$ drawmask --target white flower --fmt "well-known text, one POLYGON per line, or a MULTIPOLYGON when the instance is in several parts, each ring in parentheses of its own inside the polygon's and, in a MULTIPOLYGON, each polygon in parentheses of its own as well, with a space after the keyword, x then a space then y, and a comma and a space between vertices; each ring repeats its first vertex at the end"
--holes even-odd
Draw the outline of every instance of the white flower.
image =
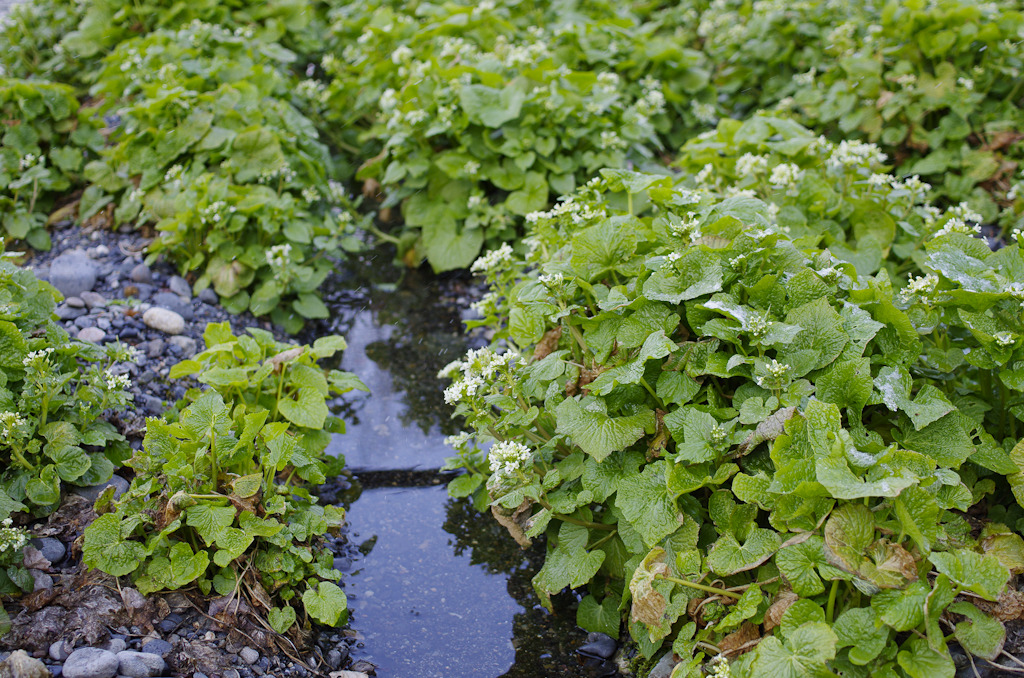
POLYGON ((974 80, 969 78, 959 77, 957 83, 965 89, 969 91, 973 91, 975 86, 974 80))
POLYGON ((413 56, 413 51, 407 45, 401 45, 392 52, 391 59, 394 64, 400 65, 411 60, 413 56))
POLYGON ((35 165, 40 158, 34 154, 28 153, 20 159, 19 164, 19 169, 23 171, 28 169, 35 165))
POLYGON ((928 274, 926 275, 913 278, 908 282, 907 286, 902 289, 899 295, 901 300, 906 302, 916 295, 926 297, 934 291, 938 285, 939 281, 938 277, 934 274, 928 274))
POLYGON ((1001 331, 994 334, 993 336, 997 344, 1001 347, 1007 347, 1015 344, 1015 337, 1009 331, 1001 331))
POLYGON ((20 552, 29 541, 28 533, 22 528, 16 528, 12 527, 13 520, 9 517, 2 521, 0 529, 0 554, 7 552, 16 553, 20 552))
POLYGON ((793 80, 797 85, 805 86, 813 84, 817 72, 816 67, 813 67, 805 73, 794 75, 793 80))
POLYGON ((548 287, 556 287, 562 284, 564 280, 563 274, 557 271, 556 273, 547 275, 540 275, 538 279, 541 283, 548 287))
POLYGON ((104 371, 104 377, 106 382, 107 388, 111 390, 122 389, 126 390, 131 387, 131 378, 126 374, 115 375, 109 370, 104 371))
POLYGON ((15 427, 24 426, 27 422, 19 413, 10 411, 0 412, 0 440, 6 442, 10 440, 11 436, 14 431, 15 427))
POLYGON ((288 242, 280 245, 276 245, 269 248, 266 253, 266 262, 273 268, 282 268, 287 265, 290 259, 290 254, 292 247, 288 242))
POLYGON ((533 455, 532 451, 524 445, 515 441, 502 441, 494 444, 488 454, 488 459, 492 472, 498 475, 511 476, 521 472, 531 460, 533 455))
POLYGON ((396 92, 393 88, 387 88, 382 93, 379 100, 379 104, 382 110, 386 112, 390 111, 397 107, 399 103, 396 92))
POLYGON ((625 148, 627 144, 618 134, 612 131, 602 131, 600 135, 600 147, 606 150, 620 150, 625 148))
POLYGON ((706 183, 712 175, 714 168, 712 164, 708 163, 695 175, 694 179, 696 184, 699 185, 706 183))
POLYGON ((464 169, 467 175, 471 176, 475 176, 479 171, 481 167, 480 163, 473 160, 465 162, 464 169))
POLYGON ((691 111, 696 118, 701 122, 707 124, 714 124, 717 120, 717 112, 714 104, 692 100, 691 103, 691 111))
POLYGON ((880 164, 885 162, 887 156, 874 144, 853 140, 844 140, 832 151, 827 163, 830 168, 836 168, 880 164))
POLYGON ((887 173, 874 173, 869 176, 867 182, 872 186, 877 187, 890 186, 896 181, 892 175, 887 173))
POLYGON ((178 181, 182 177, 183 171, 183 167, 179 164, 175 164, 170 167, 166 172, 164 178, 166 182, 178 181))
POLYGON ((731 678, 732 675, 730 665, 727 659, 721 653, 711 660, 712 667, 712 671, 709 675, 714 678, 731 678))
POLYGON ((767 169, 768 158, 764 156, 746 153, 736 161, 735 168, 736 173, 740 178, 751 176, 759 173, 767 169))
POLYGON ((47 347, 38 351, 29 352, 23 360, 23 366, 28 367, 35 365, 39 365, 47 361, 49 356, 55 351, 54 347, 47 347))
POLYGON ((680 218, 674 214, 669 214, 669 227, 673 235, 693 241, 699 239, 702 235, 700 228, 700 221, 695 212, 687 212, 686 218, 680 218))
POLYGON ((953 233, 959 233, 972 236, 980 232, 980 226, 976 225, 969 225, 962 219, 958 217, 950 217, 942 227, 933 236, 938 237, 953 233))
POLYGON ((512 261, 513 252, 512 247, 507 243, 503 243, 498 249, 489 251, 488 253, 478 258, 472 265, 470 269, 472 273, 490 273, 505 263, 512 261))
POLYGON ((773 168, 769 180, 770 184, 775 188, 780 189, 790 189, 795 187, 802 177, 804 173, 797 165, 789 163, 783 163, 773 168))
POLYGON ((450 447, 461 450, 465 447, 472 437, 472 434, 462 431, 457 434, 449 436, 444 439, 444 444, 450 447))

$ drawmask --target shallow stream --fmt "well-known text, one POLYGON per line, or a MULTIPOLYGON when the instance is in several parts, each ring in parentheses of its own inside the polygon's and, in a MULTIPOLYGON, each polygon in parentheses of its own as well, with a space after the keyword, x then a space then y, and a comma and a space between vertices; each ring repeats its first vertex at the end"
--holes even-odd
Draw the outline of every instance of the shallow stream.
POLYGON ((347 434, 336 436, 328 452, 343 455, 358 481, 345 498, 351 535, 361 554, 345 566, 352 629, 360 635, 354 657, 375 663, 379 677, 535 678, 541 676, 585 676, 573 653, 587 635, 575 626, 575 600, 565 595, 554 615, 542 609, 529 582, 544 559, 541 544, 524 553, 490 516, 478 514, 466 500, 450 500, 444 488, 448 477, 438 472, 451 452, 442 439, 455 431, 435 373, 484 339, 464 335, 460 309, 467 308, 468 280, 440 279, 413 270, 401 274, 391 267, 388 254, 368 255, 360 271, 326 295, 332 314, 330 330, 344 335, 350 343, 340 367, 359 375, 372 392, 348 397, 338 413, 347 423, 347 434))

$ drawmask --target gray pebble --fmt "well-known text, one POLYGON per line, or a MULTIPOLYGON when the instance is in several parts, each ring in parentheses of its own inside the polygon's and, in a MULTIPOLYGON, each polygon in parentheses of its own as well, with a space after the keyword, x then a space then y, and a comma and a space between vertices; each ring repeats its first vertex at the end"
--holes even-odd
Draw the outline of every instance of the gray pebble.
POLYGON ((84 315, 75 319, 74 325, 80 328, 91 327, 95 326, 95 319, 88 315, 84 315))
POLYGON ((118 498, 128 489, 129 485, 128 481, 118 475, 114 475, 109 481, 101 484, 88 487, 73 487, 72 492, 77 495, 82 497, 89 501, 95 501, 107 486, 111 485, 115 486, 114 499, 118 498))
POLYGON ((76 308, 68 306, 65 302, 56 307, 55 312, 59 319, 66 321, 75 319, 86 314, 88 312, 83 308, 76 308))
POLYGON ((28 570, 34 581, 34 591, 39 591, 53 588, 53 578, 48 574, 36 569, 30 569, 28 570))
POLYGON ((260 658, 259 652, 249 647, 244 647, 239 653, 239 655, 246 664, 255 664, 260 658))
POLYGON ((198 298, 203 302, 210 305, 219 305, 219 298, 215 291, 211 288, 206 288, 201 292, 199 293, 198 298))
POLYGON ((94 343, 98 344, 103 341, 106 335, 104 331, 96 327, 85 327, 79 331, 77 338, 82 341, 94 343))
POLYGON ((165 670, 167 666, 163 658, 158 654, 130 651, 121 651, 116 654, 119 661, 119 673, 130 678, 148 678, 159 675, 165 670))
POLYGON ((88 308, 104 308, 107 304, 107 299, 101 294, 91 291, 86 291, 79 296, 88 308))
POLYGON ((65 301, 70 307, 75 308, 84 308, 86 304, 83 299, 77 296, 68 296, 65 301))
POLYGON ((185 336, 172 336, 169 340, 170 344, 177 346, 181 349, 184 358, 188 358, 194 355, 197 349, 197 342, 192 338, 185 336))
POLYGON ((173 650, 173 645, 169 642, 165 640, 157 638, 146 642, 142 646, 142 652, 156 655, 164 657, 173 650))
POLYGON ((42 553, 43 556, 52 564, 56 564, 62 561, 66 554, 66 549, 64 545, 60 540, 50 537, 44 537, 40 538, 35 538, 31 539, 31 544, 42 553))
POLYGON ((194 312, 189 301, 174 293, 170 292, 161 292, 154 295, 152 299, 153 304, 173 311, 179 314, 186 320, 192 320, 194 312))
POLYGON ((158 307, 153 307, 146 311, 143 316, 143 322, 148 326, 164 333, 174 335, 181 334, 185 328, 185 319, 179 314, 169 309, 158 307))
POLYGON ((152 273, 150 268, 144 263, 140 263, 132 268, 129 274, 131 280, 138 283, 152 283, 152 273))
POLYGON ((51 644, 48 651, 49 656, 52 660, 62 662, 68 658, 72 652, 73 648, 67 640, 58 640, 51 644))
POLYGON ((86 647, 75 650, 64 663, 62 675, 66 678, 113 678, 117 673, 120 662, 115 654, 108 651, 97 648, 86 647))
POLYGON ((50 673, 46 666, 39 660, 30 656, 23 650, 16 650, 0 662, 0 676, 16 678, 49 678, 50 673))
POLYGON ((227 669, 223 674, 223 678, 240 678, 239 672, 235 669, 227 669))
POLYGON ((193 673, 193 678, 207 678, 209 677, 205 674, 200 672, 197 672, 193 673))
POLYGON ((127 649, 127 643, 124 638, 112 637, 106 644, 103 649, 116 654, 127 649))
POLYGON ((80 250, 73 250, 61 254, 51 262, 50 273, 50 283, 55 287, 66 297, 76 296, 93 288, 97 278, 97 266, 80 250))
POLYGON ((111 322, 108 318, 101 317, 96 320, 96 326, 105 331, 111 329, 111 322))
POLYGON ((192 292, 191 285, 183 277, 175 275, 168 280, 168 288, 173 292, 184 298, 189 299, 192 297, 192 292))

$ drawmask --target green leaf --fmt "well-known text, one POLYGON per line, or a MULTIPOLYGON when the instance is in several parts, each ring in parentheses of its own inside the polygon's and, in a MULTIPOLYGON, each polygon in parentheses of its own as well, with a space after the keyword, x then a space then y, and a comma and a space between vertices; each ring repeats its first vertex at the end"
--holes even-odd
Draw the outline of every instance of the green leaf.
POLYGON ((201 440, 213 437, 226 435, 231 423, 228 411, 220 394, 214 391, 208 391, 202 395, 180 414, 180 422, 183 429, 190 434, 192 440, 201 440))
POLYGON ((665 475, 667 464, 664 460, 659 460, 645 466, 641 473, 632 473, 622 478, 619 482, 615 505, 620 508, 623 514, 641 536, 645 545, 652 547, 681 526, 682 517, 668 490, 665 475))
POLYGON ((849 408, 857 411, 861 411, 870 398, 872 391, 872 383, 869 359, 865 357, 838 361, 821 372, 816 381, 816 394, 819 399, 835 404, 841 408, 849 408))
POLYGON ((287 632, 295 622, 296 618, 296 613, 294 608, 286 604, 284 607, 272 607, 269 611, 268 616, 268 620, 272 628, 278 633, 283 634, 287 632))
POLYGON ((783 642, 774 636, 766 637, 758 644, 752 664, 753 675, 777 678, 816 678, 835 675, 827 669, 827 662, 835 658, 835 654, 837 639, 836 635, 825 622, 813 622, 804 625, 793 631, 783 642))
POLYGON ((186 508, 186 522, 189 526, 194 528, 207 545, 212 546, 224 534, 226 529, 233 524, 236 512, 233 506, 215 506, 208 504, 201 503, 186 508))
POLYGON ((317 294, 311 293, 305 293, 299 295, 297 299, 292 303, 292 307, 304 318, 315 319, 321 319, 328 318, 330 314, 326 306, 317 294))
POLYGON ((585 527, 563 522, 558 533, 557 541, 549 541, 546 560, 542 568, 533 579, 533 585, 543 600, 566 587, 577 588, 589 582, 598 571, 606 556, 605 552, 600 550, 586 551, 590 531, 585 527))
POLYGON ((849 658, 853 664, 863 666, 874 660, 885 648, 889 641, 891 632, 877 620, 875 613, 871 608, 850 608, 839 615, 833 627, 838 639, 837 648, 850 647, 849 658))
MULTIPOLYGON (((314 585, 310 585, 303 593, 302 600, 306 612, 314 619, 327 626, 336 626, 347 617, 347 599, 343 591, 335 584, 325 581, 320 581, 314 585)), ((291 616, 294 617, 294 610, 291 616)), ((278 620, 283 623, 283 619, 278 620)))
POLYGON ((900 526, 914 541, 923 553, 929 553, 938 536, 939 516, 939 508, 933 496, 928 492, 918 487, 908 487, 902 491, 893 504, 894 510, 900 526))
POLYGON ((524 216, 532 212, 543 210, 549 204, 549 187, 544 175, 538 172, 526 172, 524 187, 510 193, 505 202, 505 207, 514 214, 524 216))
POLYGON ((904 632, 919 627, 924 621, 924 609, 931 590, 927 583, 922 581, 914 581, 903 590, 884 590, 877 593, 871 598, 871 608, 876 614, 878 619, 898 632, 904 632))
POLYGON ((904 645, 897 656, 898 665, 912 678, 953 678, 955 671, 955 665, 947 652, 939 652, 929 647, 927 639, 912 636, 904 645))
POLYGON ((788 313, 785 322, 802 328, 792 342, 779 351, 779 362, 789 364, 793 369, 792 376, 797 379, 814 370, 820 369, 832 363, 842 352, 849 340, 844 328, 842 319, 824 297, 795 308, 788 313))
POLYGON ((1002 622, 982 612, 968 601, 955 602, 947 608, 948 612, 966 616, 968 620, 957 623, 955 629, 955 636, 965 650, 990 661, 995 661, 1003 648, 1006 636, 1006 630, 1002 622))
POLYGON ((675 304, 722 290, 723 274, 719 258, 700 247, 691 247, 684 251, 682 257, 671 265, 664 265, 649 276, 643 286, 643 296, 650 300, 667 302, 675 304))
POLYGON ((587 594, 579 604, 576 621, 577 625, 590 632, 597 632, 604 633, 618 640, 621 618, 618 609, 618 600, 612 596, 606 596, 600 604, 594 596, 587 594))
POLYGON ((556 409, 556 432, 569 436, 574 444, 599 461, 603 459, 613 452, 625 449, 640 439, 644 434, 644 429, 654 426, 654 411, 645 410, 633 415, 618 417, 611 417, 599 410, 586 409, 574 398, 566 398, 556 409))
POLYGON ((460 105, 472 122, 492 128, 497 128, 518 117, 525 99, 527 85, 525 80, 517 79, 502 88, 498 89, 479 84, 465 85, 459 90, 460 105))
POLYGON ((304 427, 318 430, 323 428, 325 420, 329 413, 324 396, 311 388, 298 388, 295 399, 287 395, 282 397, 278 402, 278 407, 280 414, 293 424, 304 427))
POLYGON ((143 544, 130 540, 130 531, 125 530, 126 525, 117 514, 109 513, 100 516, 90 524, 85 533, 83 548, 83 562, 89 567, 99 569, 113 576, 123 576, 135 571, 146 557, 146 550, 143 544))
POLYGON ((743 544, 739 543, 736 537, 731 534, 724 534, 709 550, 707 558, 707 565, 712 571, 721 576, 726 576, 752 569, 760 565, 770 558, 778 549, 781 543, 781 539, 778 533, 770 529, 754 528, 747 537, 743 544))
POLYGON ((817 566, 826 564, 824 550, 824 540, 820 537, 815 535, 803 542, 790 545, 779 550, 775 557, 775 562, 780 572, 790 584, 793 592, 802 597, 810 597, 824 592, 824 585, 816 571, 817 566))
POLYGON ((990 601, 996 601, 1005 588, 1011 574, 994 555, 976 553, 965 548, 950 552, 938 552, 930 554, 929 559, 940 573, 944 574, 957 584, 990 601))

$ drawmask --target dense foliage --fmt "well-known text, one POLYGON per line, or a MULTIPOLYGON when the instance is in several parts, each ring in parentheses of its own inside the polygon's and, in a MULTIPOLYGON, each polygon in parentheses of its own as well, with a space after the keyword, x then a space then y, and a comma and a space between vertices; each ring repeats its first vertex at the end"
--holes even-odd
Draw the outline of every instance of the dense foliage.
MULTIPOLYGON (((16 267, 0 249, 0 432, 0 518, 7 518, 12 512, 29 511, 36 515, 45 515, 57 507, 61 494, 61 483, 86 486, 109 481, 114 469, 131 453, 123 437, 102 415, 108 410, 123 410, 130 404, 129 379, 117 362, 132 359, 131 350, 116 343, 101 347, 72 339, 52 318, 59 292, 49 284, 38 280, 32 272, 16 267)), ((0 590, 5 586, 0 574, 0 590)))
POLYGON ((344 459, 323 459, 330 432, 343 432, 343 423, 328 413, 326 399, 363 386, 352 374, 319 368, 316 361, 331 357, 346 346, 342 337, 323 337, 310 346, 281 345, 266 331, 250 328, 247 335, 235 337, 226 323, 209 325, 204 335, 207 350, 174 368, 174 377, 194 373, 209 389, 189 391, 175 421, 148 419, 144 448, 125 463, 136 472, 128 492, 106 510, 85 532, 84 562, 116 576, 130 575, 143 594, 195 584, 204 592, 247 599, 251 608, 267 615, 274 629, 284 634, 296 621, 297 601, 308 618, 333 626, 345 620, 346 598, 336 582, 342 574, 333 569, 333 554, 323 546, 323 535, 340 529, 345 511, 333 506, 319 506, 305 484, 325 482, 327 472, 336 474, 344 459))
MULTIPOLYGON (((621 610, 628 611, 629 631, 647 656, 667 644, 685 660, 674 675, 699 675, 703 657, 732 657, 731 675, 894 675, 953 675, 948 641, 989 660, 997 657, 1005 635, 1000 619, 1011 573, 1024 570, 1024 542, 1015 532, 1024 513, 1014 502, 1024 461, 1017 446, 1015 359, 1024 261, 1016 244, 992 253, 984 241, 953 230, 928 235, 919 262, 927 277, 907 283, 882 270, 866 275, 802 233, 787 237, 766 203, 742 194, 721 200, 691 181, 609 170, 586 187, 534 221, 526 262, 507 249, 490 253, 479 262, 492 284, 490 323, 510 350, 474 352, 445 370, 454 379, 446 394, 473 429, 451 440, 461 451, 452 464, 470 471, 451 485, 456 495, 474 494, 522 542, 546 533, 549 556, 533 582, 540 596, 587 584, 578 619, 587 628, 618 634, 621 610), (994 507, 999 520, 974 522, 994 507)), ((833 184, 843 183, 845 147, 825 152, 833 184)), ((892 208, 913 210, 914 198, 908 194, 892 208)))

